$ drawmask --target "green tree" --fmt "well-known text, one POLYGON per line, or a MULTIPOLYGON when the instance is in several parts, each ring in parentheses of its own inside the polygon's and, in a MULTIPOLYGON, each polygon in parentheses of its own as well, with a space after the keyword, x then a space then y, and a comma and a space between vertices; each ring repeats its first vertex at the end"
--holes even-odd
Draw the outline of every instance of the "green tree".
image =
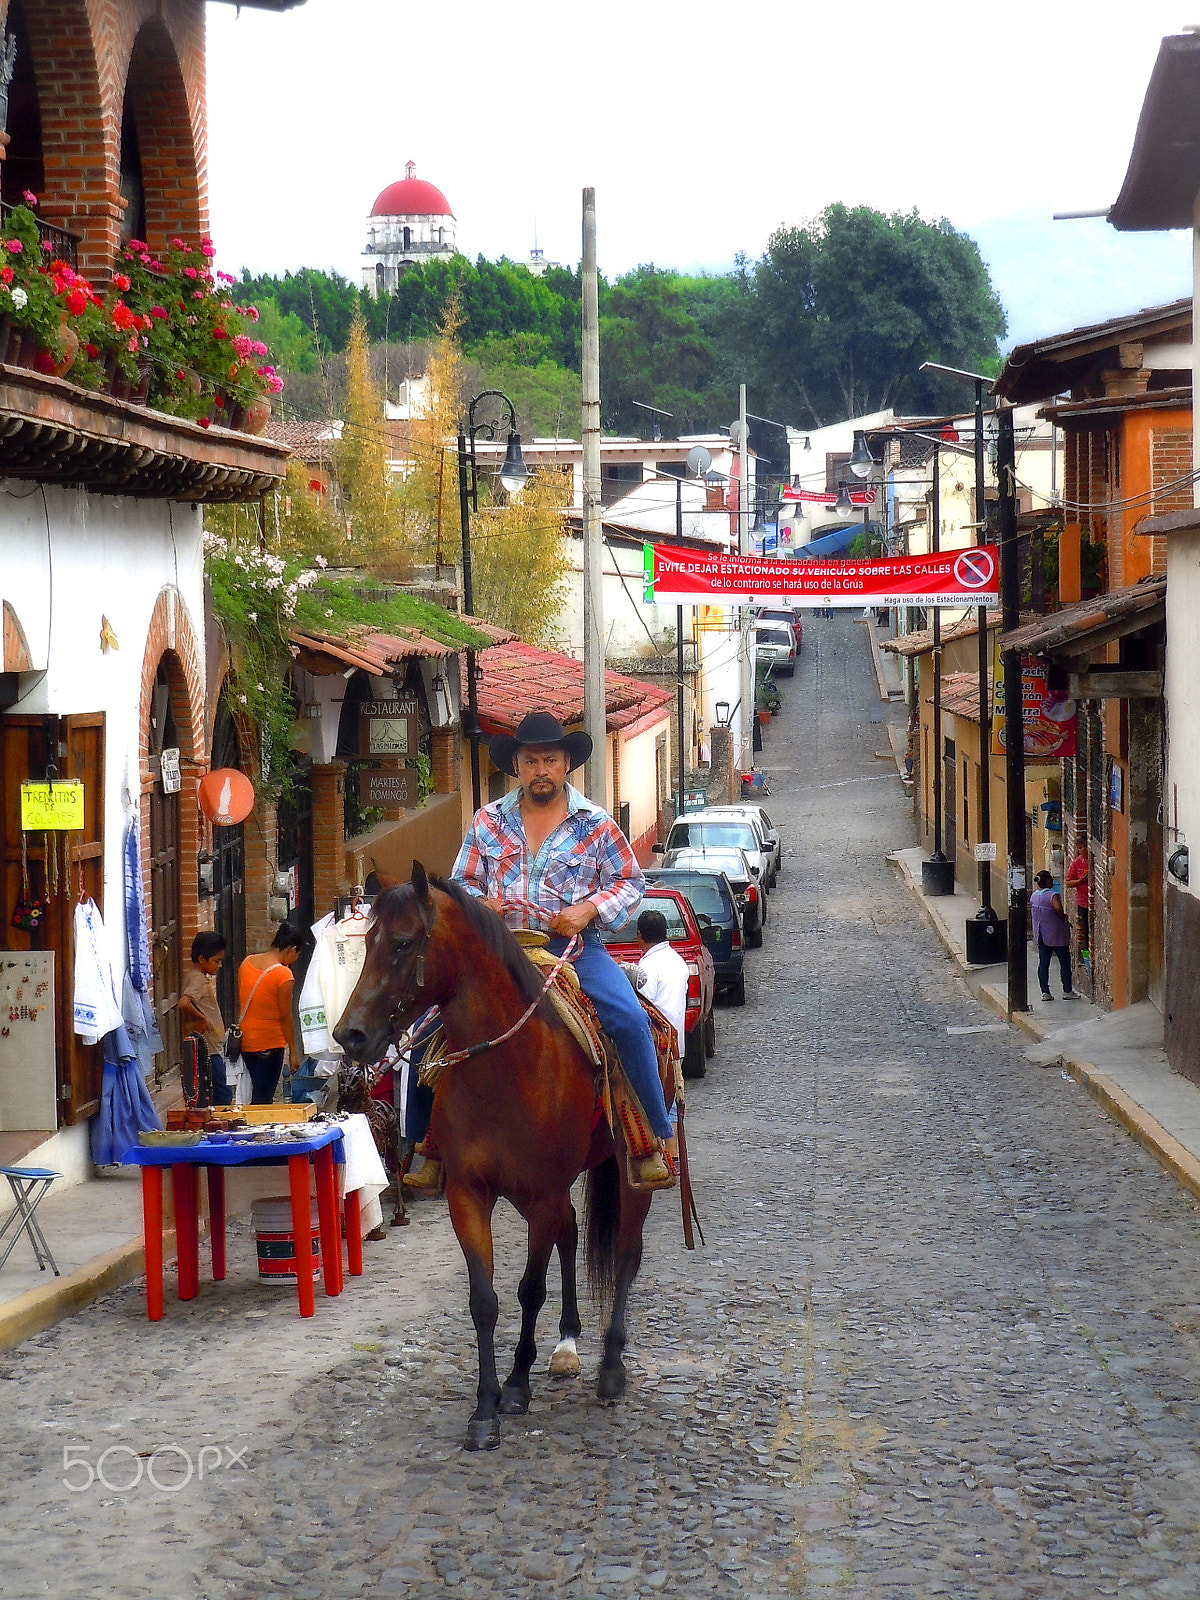
POLYGON ((345 517, 345 564, 365 564, 404 567, 410 563, 410 550, 402 532, 400 499, 388 465, 388 446, 382 398, 371 377, 369 345, 365 322, 357 309, 352 318, 347 355, 347 387, 342 437, 335 451, 335 466, 345 517))
POLYGON ((849 208, 838 203, 804 226, 777 230, 756 267, 736 320, 735 338, 762 404, 781 420, 811 426, 892 406, 916 410, 948 409, 962 403, 962 391, 917 370, 924 360, 976 370, 995 355, 1007 323, 976 244, 945 221, 927 222, 916 213, 886 215, 866 207, 849 208))
POLYGON ((689 309, 686 290, 689 280, 650 265, 642 265, 602 290, 600 317, 602 413, 606 425, 617 432, 640 432, 646 420, 633 401, 659 406, 673 414, 672 431, 687 433, 715 425, 716 413, 728 410, 728 398, 722 394, 719 361, 713 344, 689 309))

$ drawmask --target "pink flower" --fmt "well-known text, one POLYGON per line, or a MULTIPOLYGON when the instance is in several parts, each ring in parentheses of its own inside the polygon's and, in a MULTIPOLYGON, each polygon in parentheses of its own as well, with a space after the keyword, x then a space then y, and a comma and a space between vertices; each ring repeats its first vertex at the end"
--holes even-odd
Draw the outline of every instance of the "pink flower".
POLYGON ((16 239, 5 241, 5 248, 9 253, 18 255, 23 253, 23 246, 20 240, 16 239))
POLYGON ((269 353, 267 345, 260 341, 254 341, 250 347, 253 354, 260 357, 266 357, 269 353))
POLYGON ((42 241, 41 245, 41 249, 44 254, 48 255, 52 253, 52 245, 50 241, 42 241))
POLYGON ((171 240, 170 243, 172 249, 181 250, 186 248, 186 242, 181 238, 176 237, 171 240))
POLYGON ((267 379, 267 387, 269 392, 276 393, 280 391, 284 388, 284 383, 282 379, 277 376, 273 375, 267 379))
POLYGON ((219 270, 216 275, 218 280, 227 284, 232 284, 236 281, 233 276, 219 270))
POLYGON ((215 256, 216 252, 215 248, 210 240, 206 240, 201 243, 201 252, 207 257, 211 258, 215 256))
POLYGON ((25 203, 32 208, 37 207, 38 203, 37 196, 28 189, 22 191, 22 196, 25 203))
POLYGON ((130 336, 127 347, 130 352, 136 353, 139 347, 139 336, 135 333, 130 336))
POLYGON ((148 247, 146 242, 135 239, 131 239, 126 247, 127 253, 137 254, 146 251, 148 247))
POLYGON ((150 316, 157 320, 168 320, 168 314, 166 310, 159 306, 152 306, 150 312, 150 316))
POLYGON ((120 291, 124 292, 129 290, 131 286, 131 281, 125 274, 114 274, 112 281, 114 286, 120 291))
POLYGON ((245 334, 238 334, 232 340, 233 349, 240 357, 245 358, 251 354, 253 347, 253 343, 245 334))
POLYGON ((195 290, 192 297, 195 300, 204 300, 204 292, 201 290, 195 290))
POLYGON ((188 266, 183 269, 184 276, 194 281, 198 278, 198 273, 195 267, 188 266))

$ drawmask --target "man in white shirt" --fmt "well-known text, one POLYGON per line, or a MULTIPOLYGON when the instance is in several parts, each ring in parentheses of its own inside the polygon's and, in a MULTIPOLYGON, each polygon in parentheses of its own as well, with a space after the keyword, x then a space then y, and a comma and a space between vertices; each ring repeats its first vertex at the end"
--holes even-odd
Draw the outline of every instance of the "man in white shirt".
POLYGON ((637 927, 639 949, 643 952, 638 963, 638 991, 647 1000, 656 1006, 676 1028, 680 1058, 685 1051, 685 1016, 689 973, 686 962, 667 941, 667 924, 662 912, 646 909, 639 915, 637 927))

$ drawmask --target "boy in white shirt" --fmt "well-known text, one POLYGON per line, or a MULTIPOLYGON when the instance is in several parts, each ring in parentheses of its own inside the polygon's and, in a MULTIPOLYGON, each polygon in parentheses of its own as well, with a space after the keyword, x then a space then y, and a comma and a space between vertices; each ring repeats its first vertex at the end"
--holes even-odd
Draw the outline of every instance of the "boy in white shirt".
POLYGON ((638 963, 638 992, 660 1010, 676 1028, 681 1060, 685 1049, 685 1017, 689 973, 686 962, 667 941, 667 924, 662 912, 646 909, 639 916, 637 926, 639 948, 643 953, 638 963))

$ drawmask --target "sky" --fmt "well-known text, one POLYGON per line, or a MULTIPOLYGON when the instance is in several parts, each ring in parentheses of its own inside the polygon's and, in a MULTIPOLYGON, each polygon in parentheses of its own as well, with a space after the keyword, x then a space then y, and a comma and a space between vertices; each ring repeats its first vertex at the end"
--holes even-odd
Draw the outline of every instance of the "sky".
POLYGON ((1191 242, 1182 235, 1117 235, 1105 222, 1051 222, 1053 211, 1105 208, 1117 196, 1159 40, 1192 21, 1175 3, 1067 0, 982 7, 872 0, 840 7, 803 0, 760 0, 752 7, 702 0, 612 0, 604 8, 535 0, 430 6, 405 0, 313 0, 284 15, 209 4, 210 220, 223 266, 261 271, 330 266, 359 281, 366 220, 377 194, 411 161, 449 197, 464 254, 527 260, 536 233, 545 258, 575 264, 580 254, 581 189, 596 188, 599 267, 610 276, 640 264, 725 271, 737 252, 761 255, 775 227, 800 223, 834 200, 943 218, 979 239, 1011 321, 1009 343, 1188 293, 1191 242))

